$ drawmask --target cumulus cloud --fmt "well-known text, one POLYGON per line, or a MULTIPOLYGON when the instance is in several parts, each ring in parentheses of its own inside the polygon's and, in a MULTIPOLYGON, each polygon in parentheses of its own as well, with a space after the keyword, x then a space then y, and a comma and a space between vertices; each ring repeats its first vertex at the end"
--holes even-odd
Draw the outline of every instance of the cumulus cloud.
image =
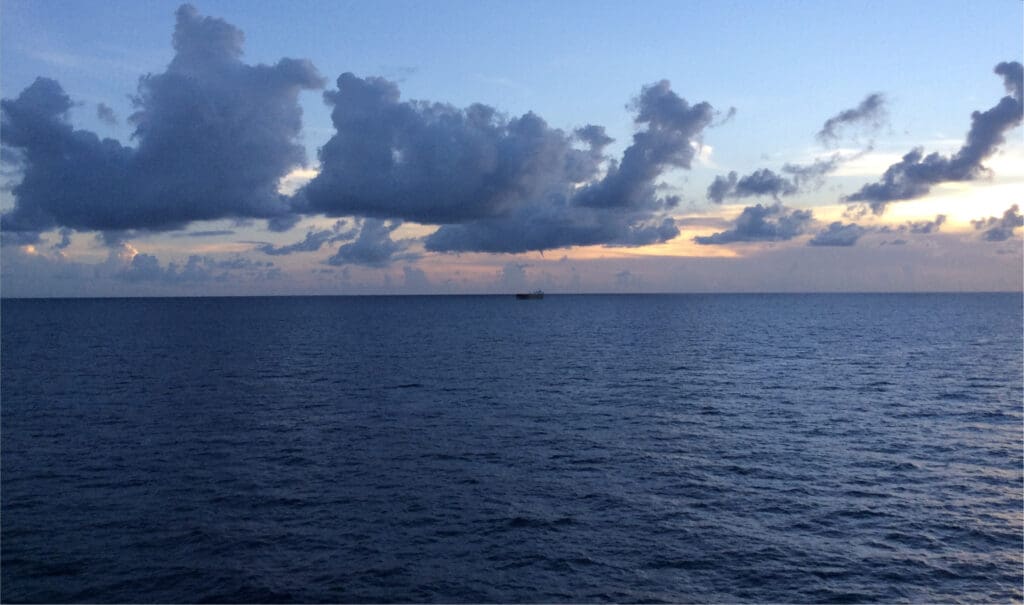
POLYGON ((883 214, 889 202, 916 198, 926 195, 934 185, 945 182, 970 181, 986 175, 988 171, 981 162, 992 155, 1005 140, 1005 133, 1022 123, 1022 81, 1024 70, 1020 62, 1002 62, 993 69, 996 74, 1002 76, 1007 93, 995 106, 983 112, 975 111, 972 115, 971 127, 961 148, 950 157, 934 153, 925 156, 922 148, 916 148, 904 155, 902 159, 888 168, 879 181, 864 185, 860 190, 844 199, 849 202, 861 202, 869 204, 875 214, 883 214))
POLYGON ((856 224, 844 224, 838 221, 830 224, 826 229, 819 232, 811 239, 807 243, 812 246, 842 246, 844 247, 853 246, 862 235, 869 230, 856 224))
MULTIPOLYGON (((220 19, 203 16, 186 4, 175 13, 174 56, 165 71, 140 78, 131 117, 134 147, 73 127, 68 118, 73 101, 55 80, 40 78, 14 98, 2 100, 3 161, 16 163, 21 179, 13 188, 14 207, 0 217, 5 242, 37 242, 39 232, 55 228, 100 232, 104 240, 115 246, 134 233, 182 229, 194 221, 227 218, 239 220, 265 219, 268 230, 291 230, 303 214, 320 214, 441 225, 424 243, 429 250, 511 252, 593 244, 635 246, 667 241, 680 233, 669 213, 680 198, 659 192, 659 179, 668 169, 690 169, 704 132, 717 114, 707 102, 690 105, 662 81, 643 87, 633 106, 637 131, 620 159, 608 158, 604 150, 612 141, 602 126, 589 124, 570 132, 551 127, 534 112, 511 118, 482 103, 460 109, 444 103, 401 100, 397 85, 382 78, 340 75, 336 89, 324 94, 337 133, 320 149, 320 173, 292 196, 277 191, 281 178, 306 161, 299 140, 302 114, 296 98, 302 90, 321 88, 324 82, 308 60, 283 59, 273 65, 253 65, 242 62, 243 32, 220 19)), ((261 248, 270 255, 317 249, 337 235, 314 232, 291 246, 261 248)), ((357 240, 332 262, 358 261, 375 239, 357 240)), ((381 233, 378 222, 364 225, 365 239, 381 233)), ((117 117, 101 103, 96 116, 108 122, 117 117)))
POLYGON ((358 236, 353 242, 340 246, 336 254, 329 258, 327 262, 332 265, 345 265, 352 264, 373 267, 385 267, 398 260, 412 260, 418 258, 417 254, 407 251, 413 240, 394 240, 391 234, 400 226, 401 222, 372 219, 365 219, 362 223, 358 236))
POLYGON ((672 91, 667 80, 643 88, 635 103, 637 131, 620 161, 608 160, 601 151, 611 140, 600 126, 588 125, 570 134, 551 127, 533 112, 509 119, 490 106, 476 104, 462 110, 447 104, 400 100, 398 85, 380 78, 360 78, 346 72, 337 79, 337 90, 325 93, 337 132, 320 151, 321 172, 302 190, 307 210, 332 216, 355 215, 442 225, 424 244, 431 251, 518 252, 588 244, 641 245, 672 239, 679 231, 665 212, 678 204, 678 198, 658 196, 657 180, 668 168, 690 168, 702 130, 709 125, 715 113, 708 103, 690 104, 672 91))
POLYGON ((600 154, 606 146, 615 141, 607 135, 603 126, 589 124, 574 131, 576 138, 588 145, 591 151, 597 154, 600 160, 600 154))
POLYGON ((308 60, 283 59, 274 65, 248 65, 241 61, 243 33, 220 19, 200 16, 189 4, 178 9, 173 43, 176 54, 164 72, 141 77, 131 118, 138 147, 127 147, 112 139, 101 139, 93 132, 73 129, 67 118, 73 102, 56 81, 40 77, 16 98, 2 100, 2 144, 15 153, 22 180, 13 188, 15 207, 0 218, 4 231, 32 233, 60 226, 81 230, 169 230, 181 228, 192 221, 222 218, 274 218, 292 215, 289 200, 277 192, 278 180, 306 159, 297 138, 301 128, 301 110, 296 100, 301 90, 321 88, 324 82, 308 60))
MULTIPOLYGON (((231 271, 257 271, 261 276, 266 276, 268 270, 273 271, 273 263, 255 261, 239 256, 227 259, 218 260, 208 256, 190 255, 185 263, 181 265, 172 261, 163 267, 158 258, 150 254, 140 253, 133 255, 121 271, 115 274, 117 278, 131 283, 156 282, 167 284, 198 283, 213 281, 224 281, 228 279, 231 271)), ((116 251, 111 251, 112 258, 116 251)))
POLYGON ((735 221, 731 229, 706 236, 693 237, 695 242, 702 245, 717 245, 744 242, 781 241, 789 240, 806 232, 814 220, 810 210, 791 210, 779 203, 771 205, 759 204, 745 208, 735 221))
POLYGON ((880 93, 872 93, 859 103, 857 107, 844 110, 827 120, 817 135, 818 140, 825 144, 830 144, 840 137, 840 131, 848 127, 861 127, 865 129, 874 131, 882 127, 886 120, 885 97, 880 93))
POLYGON ((133 257, 128 267, 121 272, 118 277, 132 283, 155 281, 177 283, 190 281, 201 282, 211 279, 211 272, 207 267, 203 266, 202 257, 196 255, 190 256, 185 266, 180 269, 172 262, 168 267, 162 267, 157 257, 149 254, 140 253, 133 257))
POLYGON ((971 221, 976 230, 984 230, 982 236, 986 241, 999 242, 1004 241, 1013 237, 1015 230, 1020 227, 1024 226, 1024 216, 1020 213, 1018 204, 1014 204, 1003 213, 1002 217, 992 217, 971 221))
POLYGON ((933 221, 919 221, 907 223, 901 230, 904 228, 914 234, 928 234, 939 231, 941 226, 945 223, 947 216, 942 214, 938 214, 933 221))
POLYGON ((71 235, 73 232, 73 230, 67 228, 63 228, 58 232, 61 238, 59 242, 56 243, 51 247, 55 250, 63 250, 70 246, 71 242, 71 235))
POLYGON ((725 177, 717 176, 708 189, 708 198, 715 203, 722 203, 726 197, 744 197, 768 195, 775 198, 796 193, 797 188, 792 182, 769 169, 759 169, 748 175, 741 177, 733 170, 725 177))
MULTIPOLYGON (((829 157, 817 159, 809 164, 786 163, 779 172, 763 168, 741 177, 734 171, 716 177, 707 189, 706 198, 714 203, 721 204, 728 198, 740 198, 770 196, 777 201, 782 197, 796 194, 821 185, 825 176, 837 169, 841 163, 859 157, 861 153, 843 158, 838 152, 829 157)), ((837 131, 847 125, 866 124, 878 128, 885 119, 884 97, 877 92, 865 98, 856 108, 845 110, 827 120, 823 128, 818 134, 818 138, 825 141, 837 138, 837 131)))
POLYGON ((254 249, 269 255, 286 255, 298 252, 310 252, 317 251, 325 244, 341 241, 351 240, 357 232, 356 228, 345 230, 344 228, 348 222, 344 220, 338 220, 331 228, 317 231, 309 230, 303 240, 283 246, 276 247, 269 243, 261 243, 254 249))
POLYGON ((714 203, 721 204, 728 198, 739 198, 769 196, 778 201, 780 197, 793 195, 815 186, 820 186, 825 175, 835 170, 844 159, 837 154, 827 158, 819 159, 809 164, 788 163, 783 166, 780 174, 770 169, 759 169, 740 178, 734 170, 725 176, 717 175, 707 189, 707 198, 714 203))
POLYGON ((119 122, 112 108, 101 102, 96 105, 96 112, 97 118, 104 123, 111 126, 116 126, 119 122))

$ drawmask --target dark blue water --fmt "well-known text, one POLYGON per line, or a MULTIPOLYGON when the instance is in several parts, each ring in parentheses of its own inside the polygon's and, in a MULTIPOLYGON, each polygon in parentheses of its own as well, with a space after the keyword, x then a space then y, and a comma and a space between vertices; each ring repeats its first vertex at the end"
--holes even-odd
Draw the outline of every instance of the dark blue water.
POLYGON ((2 301, 2 601, 444 601, 700 601, 872 602, 1022 600, 1022 297, 1011 295, 550 296, 541 301, 516 301, 511 297, 291 298, 2 301))

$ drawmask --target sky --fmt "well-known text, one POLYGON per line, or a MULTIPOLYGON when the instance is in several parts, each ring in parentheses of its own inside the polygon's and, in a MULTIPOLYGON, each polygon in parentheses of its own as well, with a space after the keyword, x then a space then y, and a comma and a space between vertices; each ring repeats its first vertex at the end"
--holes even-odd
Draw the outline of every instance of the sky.
POLYGON ((1 183, 0 206, 0 295, 5 297, 489 293, 543 289, 548 292, 734 292, 1021 291, 1024 160, 1021 117, 1024 6, 1019 2, 641 2, 284 2, 5 1, 0 8, 1 183))

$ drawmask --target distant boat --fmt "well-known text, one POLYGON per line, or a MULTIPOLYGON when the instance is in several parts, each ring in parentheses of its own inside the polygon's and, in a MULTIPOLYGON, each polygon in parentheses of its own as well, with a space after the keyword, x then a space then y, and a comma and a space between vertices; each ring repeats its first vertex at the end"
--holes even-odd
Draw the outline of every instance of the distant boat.
POLYGON ((516 299, 520 300, 543 299, 545 294, 540 290, 535 290, 537 291, 526 293, 516 293, 516 299))

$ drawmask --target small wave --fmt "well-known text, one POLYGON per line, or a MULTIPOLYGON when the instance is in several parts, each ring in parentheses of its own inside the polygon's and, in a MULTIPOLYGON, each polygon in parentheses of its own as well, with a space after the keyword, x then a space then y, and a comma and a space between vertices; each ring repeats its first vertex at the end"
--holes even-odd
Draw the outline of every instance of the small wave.
POLYGON ((838 516, 856 519, 864 519, 882 517, 891 517, 895 516, 891 513, 874 509, 862 508, 858 508, 854 509, 842 509, 833 513, 838 516))
POLYGON ((570 517, 561 517, 551 520, 520 516, 515 516, 507 521, 507 526, 514 528, 556 528, 576 524, 575 518, 570 517))
POLYGON ((656 558, 646 562, 645 567, 652 569, 678 569, 682 570, 703 569, 710 569, 716 566, 714 562, 704 559, 670 558, 656 558))

